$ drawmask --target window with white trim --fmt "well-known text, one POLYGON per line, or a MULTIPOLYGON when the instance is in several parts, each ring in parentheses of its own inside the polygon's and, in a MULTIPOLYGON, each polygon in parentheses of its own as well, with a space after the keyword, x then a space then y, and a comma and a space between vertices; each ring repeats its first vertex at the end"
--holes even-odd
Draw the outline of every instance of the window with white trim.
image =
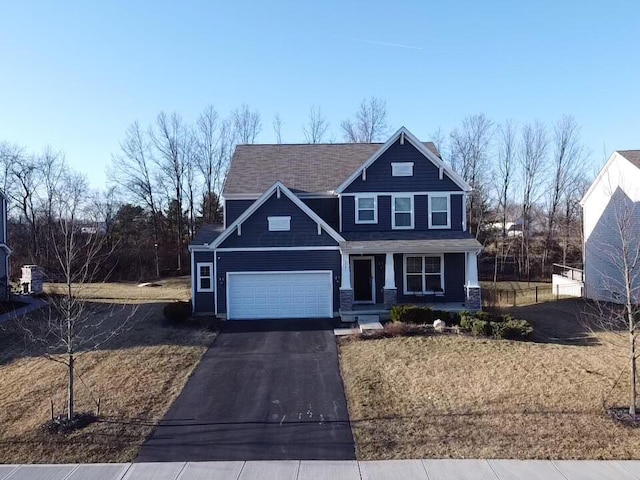
POLYGON ((197 284, 196 282, 198 292, 214 292, 213 263, 209 262, 206 263, 197 263, 196 269, 197 275, 197 284))
POLYGON ((377 223, 377 196, 355 196, 356 210, 356 215, 355 224, 373 224, 377 223))
POLYGON ((268 231, 290 231, 290 224, 291 216, 274 216, 272 217, 268 217, 268 231))
POLYGON ((413 176, 413 172, 414 162, 403 162, 399 163, 391 162, 392 170, 392 176, 396 177, 399 176, 413 176))
POLYGON ((404 294, 443 294, 444 288, 444 276, 443 255, 406 255, 404 258, 404 294))
POLYGON ((439 195, 435 194, 433 195, 429 195, 429 214, 428 218, 429 224, 429 228, 450 228, 450 195, 439 195))
POLYGON ((411 195, 394 195, 392 198, 392 229, 414 229, 414 197, 411 195))

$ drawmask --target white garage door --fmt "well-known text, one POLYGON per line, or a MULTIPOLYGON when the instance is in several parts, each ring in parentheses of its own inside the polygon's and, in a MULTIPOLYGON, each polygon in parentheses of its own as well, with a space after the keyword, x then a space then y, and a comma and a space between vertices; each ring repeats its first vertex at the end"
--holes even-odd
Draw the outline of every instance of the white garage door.
POLYGON ((332 317, 333 312, 332 271, 314 271, 312 272, 244 272, 228 273, 227 296, 227 319, 267 319, 290 318, 315 318, 332 317))

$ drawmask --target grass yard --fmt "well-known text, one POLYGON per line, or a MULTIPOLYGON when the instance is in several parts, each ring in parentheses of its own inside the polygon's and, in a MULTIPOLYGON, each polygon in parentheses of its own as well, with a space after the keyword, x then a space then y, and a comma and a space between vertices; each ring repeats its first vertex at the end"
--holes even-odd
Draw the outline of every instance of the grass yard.
POLYGON ((584 458, 605 459, 640 458, 640 430, 613 423, 603 410, 603 396, 608 405, 628 405, 625 378, 612 390, 615 380, 626 368, 625 352, 614 347, 615 335, 600 333, 587 340, 587 334, 576 337, 578 329, 571 320, 582 306, 580 301, 573 300, 519 309, 514 313, 540 327, 538 343, 483 339, 452 335, 395 338, 376 340, 344 340, 340 346, 340 359, 359 459, 430 458, 584 458))
MULTIPOLYGON (((88 353, 77 362, 76 411, 95 410, 98 396, 101 404, 101 421, 67 436, 52 436, 42 433, 39 426, 50 418, 50 400, 58 413, 65 405, 66 370, 64 366, 42 358, 33 357, 10 326, 0 330, 0 463, 124 462, 133 460, 139 446, 151 431, 154 423, 160 420, 180 391, 216 334, 202 329, 168 326, 163 323, 162 308, 164 300, 188 299, 188 286, 182 278, 161 282, 161 287, 138 287, 126 284, 99 284, 86 289, 87 297, 99 302, 110 302, 119 310, 108 322, 120 323, 128 308, 137 308, 133 323, 118 336, 95 352, 88 353), (138 307, 124 306, 131 303, 139 303, 138 307)), ((55 292, 56 286, 47 285, 47 290, 55 292)))

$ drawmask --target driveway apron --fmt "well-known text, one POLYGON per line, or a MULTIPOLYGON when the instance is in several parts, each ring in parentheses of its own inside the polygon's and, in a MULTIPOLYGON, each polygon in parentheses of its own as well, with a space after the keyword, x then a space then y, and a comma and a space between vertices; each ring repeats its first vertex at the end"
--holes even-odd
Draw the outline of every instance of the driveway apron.
POLYGON ((170 461, 255 460, 342 460, 355 459, 355 450, 338 362, 337 349, 331 320, 280 320, 276 321, 225 321, 221 332, 164 418, 141 448, 136 462, 170 461))

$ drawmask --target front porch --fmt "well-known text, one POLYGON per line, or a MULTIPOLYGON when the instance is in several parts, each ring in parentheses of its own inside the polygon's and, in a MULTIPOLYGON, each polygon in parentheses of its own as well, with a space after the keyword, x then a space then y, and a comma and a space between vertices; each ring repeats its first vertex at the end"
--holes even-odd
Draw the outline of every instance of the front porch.
POLYGON ((464 251, 430 251, 415 244, 411 249, 381 253, 373 243, 368 249, 341 248, 340 308, 339 312, 343 320, 352 321, 359 315, 378 315, 382 318, 388 318, 391 307, 397 304, 413 304, 427 306, 435 310, 459 311, 470 310, 477 310, 481 309, 480 289, 477 277, 477 249, 464 251))

